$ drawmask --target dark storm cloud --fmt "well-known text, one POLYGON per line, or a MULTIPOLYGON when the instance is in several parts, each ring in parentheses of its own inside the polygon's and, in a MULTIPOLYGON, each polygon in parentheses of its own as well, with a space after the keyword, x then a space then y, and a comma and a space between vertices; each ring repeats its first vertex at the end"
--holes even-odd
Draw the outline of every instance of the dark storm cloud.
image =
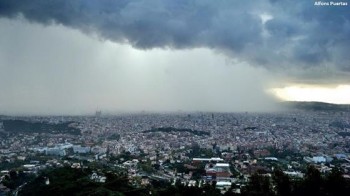
POLYGON ((308 69, 317 67, 321 69, 325 66, 330 67, 336 71, 343 71, 350 72, 350 36, 350 3, 346 6, 315 6, 313 0, 303 1, 290 0, 272 1, 240 1, 186 0, 156 0, 152 1, 146 0, 135 1, 129 0, 68 0, 64 1, 46 0, 26 0, 18 1, 0 0, 0 16, 10 18, 23 17, 30 21, 48 25, 55 23, 61 24, 71 28, 78 29, 89 34, 98 34, 101 38, 123 43, 128 43, 137 48, 143 49, 158 48, 177 48, 175 49, 205 47, 220 51, 254 65, 260 65, 274 69, 282 70, 289 67, 308 69), (260 14, 269 14, 272 18, 264 23, 260 14))
POLYGON ((275 19, 268 22, 269 23, 273 23, 281 18, 289 17, 289 22, 282 23, 276 26, 267 24, 267 26, 272 34, 272 37, 279 37, 279 34, 287 38, 285 39, 301 36, 299 40, 295 42, 291 48, 291 55, 288 57, 301 63, 302 65, 307 66, 329 65, 334 66, 343 71, 349 71, 350 65, 350 57, 346 54, 350 49, 350 5, 349 1, 344 1, 349 4, 346 6, 315 6, 313 1, 296 1, 287 0, 283 1, 275 1, 271 4, 275 11, 275 19), (277 30, 277 32, 281 34, 273 33, 275 29, 282 29, 282 33, 277 30), (282 8, 289 8, 287 9, 280 9, 282 8))

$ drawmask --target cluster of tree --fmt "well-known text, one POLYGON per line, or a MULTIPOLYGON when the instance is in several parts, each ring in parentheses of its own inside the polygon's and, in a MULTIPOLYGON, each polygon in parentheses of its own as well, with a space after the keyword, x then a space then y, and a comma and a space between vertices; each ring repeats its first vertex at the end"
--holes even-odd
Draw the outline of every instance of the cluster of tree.
POLYGON ((337 196, 348 195, 350 192, 350 182, 343 178, 342 173, 337 169, 335 169, 330 173, 324 176, 323 177, 317 168, 310 166, 308 168, 304 178, 300 179, 292 179, 280 170, 275 170, 272 175, 272 178, 257 173, 251 176, 250 181, 247 186, 243 188, 242 195, 255 196, 305 196, 313 195, 322 196, 337 196))
POLYGON ((36 178, 24 186, 19 190, 18 195, 28 196, 47 195, 94 195, 99 196, 106 195, 127 195, 134 196, 141 195, 139 196, 148 195, 167 195, 165 196, 174 195, 220 195, 214 186, 206 185, 202 188, 185 186, 179 183, 175 186, 172 186, 169 182, 154 180, 149 186, 140 188, 131 185, 126 175, 118 175, 113 173, 105 172, 104 174, 107 178, 105 183, 94 182, 88 177, 92 174, 91 170, 73 169, 69 167, 63 167, 44 171, 36 178), (50 184, 46 183, 48 179, 50 184))
POLYGON ((27 184, 20 190, 18 195, 30 196, 45 195, 53 195, 51 196, 60 195, 145 195, 145 189, 139 189, 134 187, 130 185, 128 181, 127 176, 123 175, 117 175, 113 173, 109 173, 107 172, 103 174, 107 178, 105 183, 96 182, 90 179, 90 175, 92 174, 92 171, 87 169, 73 169, 69 167, 64 167, 44 171, 36 178, 32 181, 27 184))
POLYGON ((64 133, 76 135, 80 135, 81 131, 78 129, 70 126, 71 122, 59 123, 55 124, 44 122, 30 122, 22 120, 4 120, 3 123, 4 130, 7 132, 16 133, 35 133, 33 132, 42 133, 48 133, 57 134, 64 133))
POLYGON ((18 171, 11 170, 8 174, 5 175, 1 182, 2 182, 2 184, 8 188, 13 190, 14 189, 21 185, 27 181, 34 179, 34 175, 28 174, 21 171, 16 172, 18 171))
POLYGON ((195 143, 191 146, 190 150, 186 153, 187 156, 191 158, 206 157, 211 157, 215 156, 215 154, 213 150, 212 149, 200 148, 201 147, 197 144, 195 143))
POLYGON ((5 159, 7 158, 3 157, 1 158, 0 159, 0 170, 8 170, 12 168, 17 168, 21 166, 26 162, 22 161, 17 161, 11 162, 5 159))
POLYGON ((179 183, 178 182, 175 186, 169 185, 166 186, 162 188, 159 188, 152 192, 153 193, 156 195, 163 196, 188 196, 186 195, 193 196, 219 196, 221 195, 219 190, 215 188, 215 182, 213 185, 207 184, 206 184, 202 187, 195 187, 191 186, 191 187, 183 185, 179 183))
POLYGON ((292 157, 296 158, 298 157, 302 158, 303 156, 299 153, 293 150, 287 149, 282 149, 284 150, 277 149, 273 147, 268 147, 267 149, 272 157, 281 158, 283 159, 289 156, 290 157, 292 157))
POLYGON ((164 128, 156 128, 149 130, 143 131, 143 133, 160 132, 170 133, 171 132, 187 132, 192 133, 192 134, 201 136, 204 135, 208 136, 211 134, 208 132, 195 130, 189 129, 179 129, 171 127, 168 127, 164 128))

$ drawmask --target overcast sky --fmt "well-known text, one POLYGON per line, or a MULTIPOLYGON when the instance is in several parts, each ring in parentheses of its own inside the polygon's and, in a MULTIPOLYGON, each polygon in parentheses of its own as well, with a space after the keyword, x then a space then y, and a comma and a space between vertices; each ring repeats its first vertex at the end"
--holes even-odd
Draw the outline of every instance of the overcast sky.
POLYGON ((276 0, 247 1, 181 0, 142 0, 138 1, 126 0, 115 1, 109 0, 70 0, 62 1, 30 0, 16 1, 0 0, 0 113, 7 114, 91 114, 98 109, 106 112, 145 111, 223 111, 227 112, 246 111, 269 111, 276 110, 276 89, 287 91, 291 87, 301 87, 345 89, 341 91, 345 101, 350 94, 348 86, 350 82, 350 3, 346 6, 315 6, 314 1, 276 0))

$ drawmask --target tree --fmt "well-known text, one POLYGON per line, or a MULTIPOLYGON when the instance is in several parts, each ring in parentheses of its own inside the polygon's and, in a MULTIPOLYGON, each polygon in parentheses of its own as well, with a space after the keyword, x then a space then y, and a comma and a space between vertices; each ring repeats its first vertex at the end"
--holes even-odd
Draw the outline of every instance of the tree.
POLYGON ((342 173, 339 169, 335 168, 334 168, 331 173, 326 176, 325 182, 325 186, 326 192, 330 195, 338 196, 347 195, 346 192, 347 191, 346 188, 347 184, 345 179, 343 178, 342 173))
POLYGON ((283 173, 283 171, 279 169, 275 169, 273 173, 272 178, 276 186, 275 188, 278 196, 290 196, 291 194, 291 183, 290 179, 287 175, 283 173))
POLYGON ((271 185, 269 177, 261 175, 257 173, 256 173, 252 175, 248 184, 243 191, 243 195, 262 196, 268 196, 273 195, 272 188, 271 190, 271 185))
POLYGON ((307 169, 307 171, 304 179, 302 183, 302 188, 301 192, 305 195, 321 195, 321 187, 323 183, 323 181, 321 175, 321 174, 318 169, 317 169, 313 166, 309 166, 307 169))

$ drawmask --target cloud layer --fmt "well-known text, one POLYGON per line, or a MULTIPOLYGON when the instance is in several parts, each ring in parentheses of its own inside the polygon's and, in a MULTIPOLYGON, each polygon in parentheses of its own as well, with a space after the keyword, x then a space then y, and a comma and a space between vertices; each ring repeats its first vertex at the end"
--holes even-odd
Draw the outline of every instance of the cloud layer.
POLYGON ((308 76, 304 78, 310 78, 314 80, 328 80, 330 74, 337 78, 347 79, 350 69, 350 35, 350 3, 346 6, 315 6, 313 1, 277 0, 247 1, 240 1, 224 0, 220 1, 206 0, 141 0, 137 1, 127 0, 92 0, 88 1, 82 0, 51 1, 43 0, 28 0, 16 1, 0 0, 0 16, 10 18, 23 17, 30 21, 47 25, 54 24, 59 24, 76 29, 91 35, 97 35, 103 39, 121 43, 127 43, 139 49, 166 48, 179 49, 204 47, 214 49, 240 61, 245 61, 252 65, 267 67, 271 70, 284 71, 287 67, 289 72, 302 78, 307 70, 308 76))
POLYGON ((270 87, 271 75, 264 69, 249 66, 244 63, 227 64, 227 57, 205 48, 178 50, 165 50, 161 49, 143 50, 136 49, 126 44, 119 44, 108 41, 103 42, 74 30, 61 25, 42 26, 36 23, 30 24, 25 21, 17 20, 0 19, 0 49, 0 114, 92 114, 99 108, 103 113, 153 111, 159 112, 166 111, 210 111, 233 112, 256 111, 274 111, 278 109, 275 104, 275 100, 266 94, 265 89, 270 87))

